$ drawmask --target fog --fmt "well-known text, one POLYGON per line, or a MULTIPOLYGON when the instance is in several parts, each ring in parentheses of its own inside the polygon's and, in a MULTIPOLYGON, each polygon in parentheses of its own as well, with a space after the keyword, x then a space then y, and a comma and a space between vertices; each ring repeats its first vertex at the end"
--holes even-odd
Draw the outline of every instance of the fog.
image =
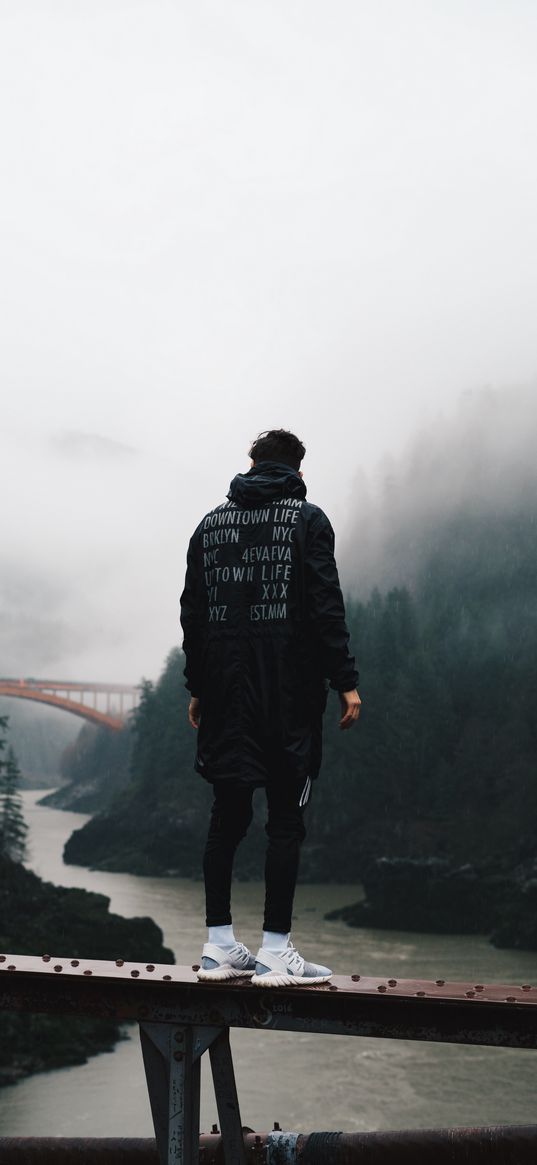
POLYGON ((232 475, 247 466, 248 444, 260 429, 282 425, 298 432, 308 449, 304 470, 310 496, 334 521, 346 580, 360 573, 359 587, 394 573, 382 547, 388 512, 403 523, 466 499, 506 496, 513 467, 531 463, 535 389, 536 215, 537 9, 527 1, 430 4, 424 0, 290 1, 170 3, 165 0, 20 1, 1 12, 0 84, 3 109, 0 307, 2 355, 0 636, 3 674, 131 681, 158 674, 168 649, 179 640, 178 607, 188 535, 205 511, 224 498, 232 475), (393 470, 397 504, 383 500, 393 470))
POLYGON ((21 700, 1 698, 0 703, 0 717, 8 717, 9 743, 14 748, 21 773, 22 787, 36 788, 40 786, 47 787, 57 782, 63 750, 77 738, 81 724, 80 719, 59 709, 21 700))
MULTIPOLYGON (((347 590, 364 598, 374 586, 384 588, 400 585, 412 586, 425 560, 433 553, 439 531, 462 513, 486 522, 492 516, 516 517, 524 512, 537 527, 537 389, 529 387, 507 391, 486 389, 465 394, 445 416, 418 429, 398 456, 383 458, 374 475, 357 474, 354 485, 354 499, 339 558, 342 577, 347 590)), ((482 562, 482 572, 486 574, 487 564, 482 562)))

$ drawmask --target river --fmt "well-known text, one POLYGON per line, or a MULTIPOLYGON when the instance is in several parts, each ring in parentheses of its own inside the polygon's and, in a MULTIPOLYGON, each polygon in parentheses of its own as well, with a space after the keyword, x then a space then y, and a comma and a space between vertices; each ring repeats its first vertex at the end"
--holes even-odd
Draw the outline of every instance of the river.
MULTIPOLYGON (((339 1129, 348 1131, 535 1121, 535 1055, 527 1051, 257 1031, 234 1031, 232 1041, 243 1123, 257 1130, 271 1129, 274 1119, 290 1130, 339 1129)), ((304 952, 342 973, 358 972, 368 975, 456 979, 484 982, 529 983, 537 981, 537 953, 495 950, 482 936, 438 936, 356 929, 322 920, 325 910, 357 900, 356 886, 302 885, 297 893, 293 939, 304 952)), ((114 1052, 93 1057, 87 1064, 37 1075, 0 1091, 0 1135, 115 1136, 152 1136, 152 1128, 136 1028, 130 1027, 114 1052)), ((127 916, 149 915, 158 923, 179 964, 197 961, 204 937, 202 882, 107 873, 63 865, 62 850, 66 839, 87 817, 37 806, 42 790, 24 793, 26 819, 30 828, 28 865, 45 879, 66 886, 79 886, 107 894, 113 911, 127 916)), ((237 929, 241 939, 256 948, 263 887, 239 882, 234 889, 234 915, 243 924, 237 929)), ((202 1088, 202 1128, 208 1130, 216 1117, 214 1097, 205 1064, 202 1088)), ((67 956, 68 950, 51 953, 67 956)))

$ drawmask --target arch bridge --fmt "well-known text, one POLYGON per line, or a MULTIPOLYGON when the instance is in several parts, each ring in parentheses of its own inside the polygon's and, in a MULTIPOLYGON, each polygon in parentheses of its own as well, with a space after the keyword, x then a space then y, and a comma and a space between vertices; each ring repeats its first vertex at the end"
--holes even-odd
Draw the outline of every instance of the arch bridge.
POLYGON ((31 678, 0 678, 0 696, 19 699, 24 699, 53 706, 78 716, 94 724, 118 731, 125 726, 127 715, 136 707, 139 698, 140 688, 134 685, 77 681, 47 680, 31 678))

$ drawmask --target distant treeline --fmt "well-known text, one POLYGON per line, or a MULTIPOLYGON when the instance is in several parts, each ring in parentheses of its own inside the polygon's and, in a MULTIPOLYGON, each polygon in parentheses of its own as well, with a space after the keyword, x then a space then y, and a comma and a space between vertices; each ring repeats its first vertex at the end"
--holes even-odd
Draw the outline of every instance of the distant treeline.
POLYGON ((62 751, 77 737, 77 722, 74 716, 69 716, 57 709, 14 698, 0 698, 0 718, 7 717, 9 721, 9 740, 16 754, 22 775, 22 787, 35 788, 56 784, 62 751))
MULTIPOLYGON (((315 787, 303 855, 302 876, 311 880, 358 881, 377 857, 441 857, 454 864, 471 863, 508 871, 536 856, 537 779, 537 545, 533 511, 522 509, 502 516, 460 513, 436 531, 411 594, 407 587, 373 592, 367 601, 348 600, 348 621, 360 668, 363 711, 360 723, 350 734, 337 731, 338 705, 335 696, 329 702, 325 723, 324 765, 315 787)), ((135 720, 130 783, 107 808, 73 836, 66 848, 67 861, 110 869, 198 876, 211 790, 192 768, 196 737, 187 722, 182 653, 174 649, 156 686, 146 682, 135 720)), ((239 851, 237 870, 243 876, 262 876, 260 821, 239 851)), ((104 735, 95 737, 96 776, 106 750, 104 735)), ((77 757, 71 753, 73 777, 77 757)), ((90 760, 86 751, 84 773, 90 760)))
POLYGON ((64 783, 58 788, 42 797, 40 803, 51 807, 71 810, 83 813, 92 813, 103 810, 122 790, 130 781, 130 759, 132 743, 132 733, 128 730, 119 732, 96 728, 93 724, 85 723, 75 740, 63 750, 59 766, 64 783))

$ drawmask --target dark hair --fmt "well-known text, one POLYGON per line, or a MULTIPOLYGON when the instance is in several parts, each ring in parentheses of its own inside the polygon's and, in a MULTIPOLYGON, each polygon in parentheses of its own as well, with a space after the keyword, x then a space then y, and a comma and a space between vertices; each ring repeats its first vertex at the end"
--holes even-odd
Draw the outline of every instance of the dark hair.
POLYGON ((277 429, 260 433, 253 443, 249 451, 249 455, 256 463, 262 461, 275 461, 285 464, 298 471, 306 450, 302 442, 292 433, 283 429, 277 429))

